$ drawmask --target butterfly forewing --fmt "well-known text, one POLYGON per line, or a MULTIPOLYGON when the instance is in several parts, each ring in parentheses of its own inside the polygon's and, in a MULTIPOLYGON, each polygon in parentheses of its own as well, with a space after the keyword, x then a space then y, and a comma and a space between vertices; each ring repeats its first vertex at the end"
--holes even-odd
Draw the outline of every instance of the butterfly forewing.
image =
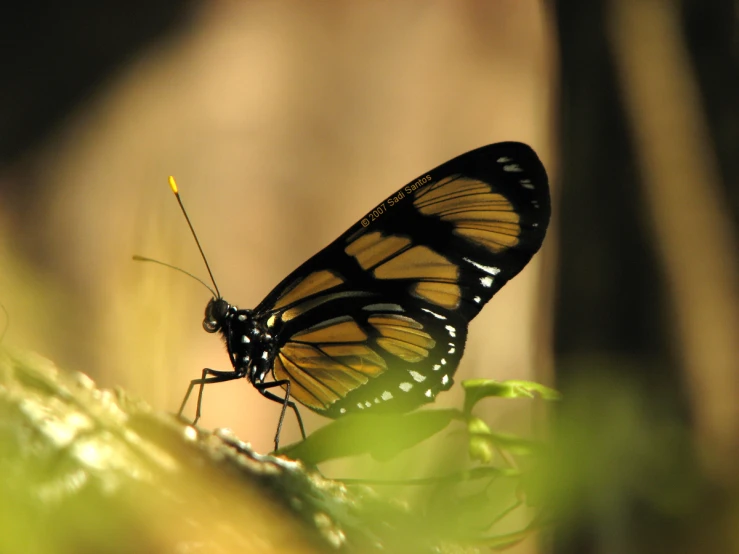
POLYGON ((534 152, 522 143, 497 143, 463 154, 414 180, 381 203, 354 226, 283 280, 254 311, 257 316, 266 317, 280 344, 273 369, 276 380, 289 379, 292 397, 318 412, 334 417, 355 410, 409 410, 432 400, 440 390, 447 390, 464 348, 467 324, 499 289, 524 267, 543 242, 550 215, 549 193, 545 170, 534 152))

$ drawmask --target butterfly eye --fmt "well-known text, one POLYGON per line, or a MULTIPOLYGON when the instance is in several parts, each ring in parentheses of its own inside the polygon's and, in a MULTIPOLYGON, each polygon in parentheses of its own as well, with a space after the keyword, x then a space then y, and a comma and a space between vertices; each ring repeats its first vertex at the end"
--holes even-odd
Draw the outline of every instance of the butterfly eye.
POLYGON ((203 327, 206 332, 210 333, 214 333, 221 329, 224 319, 228 311, 230 306, 225 300, 219 298, 215 298, 210 300, 205 310, 205 316, 203 322, 203 327))
POLYGON ((214 333, 218 331, 220 327, 220 325, 216 321, 205 319, 203 322, 203 327, 206 332, 210 333, 214 333))

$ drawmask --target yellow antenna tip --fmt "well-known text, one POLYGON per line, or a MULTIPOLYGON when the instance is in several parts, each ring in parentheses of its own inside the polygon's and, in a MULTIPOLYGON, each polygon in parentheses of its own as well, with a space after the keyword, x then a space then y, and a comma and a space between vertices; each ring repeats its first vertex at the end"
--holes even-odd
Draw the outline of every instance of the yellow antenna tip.
POLYGON ((169 185, 173 192, 173 193, 178 194, 178 188, 175 180, 173 176, 169 176, 168 181, 169 185))

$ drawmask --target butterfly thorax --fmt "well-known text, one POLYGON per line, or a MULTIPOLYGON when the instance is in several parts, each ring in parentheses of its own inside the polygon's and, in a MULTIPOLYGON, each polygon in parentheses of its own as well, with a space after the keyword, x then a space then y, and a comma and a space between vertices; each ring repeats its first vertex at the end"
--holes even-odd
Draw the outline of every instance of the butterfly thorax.
POLYGON ((223 299, 217 298, 210 301, 206 308, 203 326, 206 331, 211 333, 220 332, 226 344, 235 371, 242 377, 247 377, 251 383, 260 383, 265 380, 271 367, 278 348, 274 335, 268 330, 266 322, 255 316, 252 310, 238 308, 229 304, 223 299))

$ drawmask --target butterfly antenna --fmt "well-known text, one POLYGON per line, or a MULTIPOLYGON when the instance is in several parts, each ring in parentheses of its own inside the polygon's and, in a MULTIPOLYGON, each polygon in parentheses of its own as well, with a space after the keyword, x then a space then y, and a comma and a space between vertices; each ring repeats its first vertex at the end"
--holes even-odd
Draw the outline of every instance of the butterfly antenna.
POLYGON ((173 269, 182 273, 194 279, 200 283, 208 289, 214 297, 220 298, 214 290, 205 282, 201 279, 194 275, 178 267, 158 260, 137 255, 133 255, 133 260, 138 261, 150 262, 154 263, 173 269))
POLYGON ((216 294, 216 298, 222 298, 207 260, 189 217, 185 209, 179 194, 176 182, 173 176, 169 176, 168 181, 171 189, 176 197, 182 212, 185 217, 192 234, 195 240, 210 277, 215 289, 216 294))

